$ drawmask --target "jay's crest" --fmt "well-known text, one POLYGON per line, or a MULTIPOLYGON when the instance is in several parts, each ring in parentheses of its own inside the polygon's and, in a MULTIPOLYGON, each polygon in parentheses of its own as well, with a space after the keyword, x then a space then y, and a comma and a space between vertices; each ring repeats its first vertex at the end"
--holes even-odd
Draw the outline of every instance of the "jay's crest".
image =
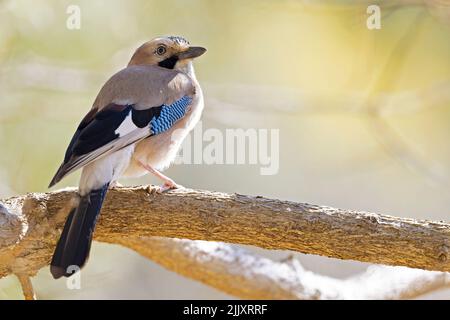
POLYGON ((172 41, 180 45, 190 45, 189 41, 184 38, 180 36, 168 36, 167 38, 172 41))

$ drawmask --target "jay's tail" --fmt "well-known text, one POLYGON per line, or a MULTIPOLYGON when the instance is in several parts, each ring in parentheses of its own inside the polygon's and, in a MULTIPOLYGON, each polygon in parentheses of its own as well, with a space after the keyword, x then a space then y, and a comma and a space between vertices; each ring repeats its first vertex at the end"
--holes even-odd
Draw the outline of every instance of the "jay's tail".
POLYGON ((79 205, 71 211, 65 223, 63 231, 55 249, 51 263, 50 270, 54 278, 57 279, 63 276, 68 277, 74 273, 78 268, 81 269, 86 262, 89 255, 94 229, 106 194, 109 186, 109 182, 99 189, 93 190, 89 193, 81 197, 79 205))

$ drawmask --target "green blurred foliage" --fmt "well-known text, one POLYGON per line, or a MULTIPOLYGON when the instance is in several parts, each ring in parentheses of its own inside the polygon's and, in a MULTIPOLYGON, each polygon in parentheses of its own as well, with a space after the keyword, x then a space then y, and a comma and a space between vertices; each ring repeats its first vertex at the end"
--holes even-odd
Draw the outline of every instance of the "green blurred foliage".
MULTIPOLYGON (((182 35, 193 43, 206 46, 209 52, 197 61, 196 69, 206 97, 204 128, 250 127, 280 128, 280 172, 275 176, 260 176, 255 166, 174 166, 168 172, 184 185, 231 192, 249 193, 358 209, 379 210, 418 218, 445 219, 449 203, 450 151, 448 146, 450 111, 450 61, 449 22, 429 6, 390 5, 382 6, 382 30, 366 29, 366 6, 361 2, 317 1, 279 1, 273 0, 229 1, 207 0, 134 1, 104 0, 91 1, 11 0, 0 3, 0 198, 33 191, 44 191, 61 160, 66 146, 78 122, 89 109, 101 85, 115 72, 123 68, 137 45, 156 36, 173 34, 182 35), (81 7, 81 30, 66 29, 67 7, 73 3, 81 7), (382 118, 392 131, 376 125, 372 111, 383 112, 387 106, 388 112, 382 118)), ((15 283, 10 278, 0 281, 0 298, 17 298, 15 283)), ((99 258, 93 258, 90 267, 94 275, 105 266, 99 258)), ((148 275, 148 265, 134 257, 138 272, 148 275)), ((48 297, 73 297, 70 293, 49 289, 48 297)), ((42 286, 54 286, 47 274, 36 277, 42 286)), ((62 182, 61 186, 77 184, 77 173, 62 182)), ((200 288, 197 297, 222 297, 200 288)), ((111 255, 124 256, 130 255, 117 249, 110 249, 111 255)), ((87 292, 85 296, 109 296, 105 288, 101 294, 87 292)), ((102 246, 96 255, 107 255, 107 246, 102 246)), ((149 178, 129 183, 149 183, 149 178)))

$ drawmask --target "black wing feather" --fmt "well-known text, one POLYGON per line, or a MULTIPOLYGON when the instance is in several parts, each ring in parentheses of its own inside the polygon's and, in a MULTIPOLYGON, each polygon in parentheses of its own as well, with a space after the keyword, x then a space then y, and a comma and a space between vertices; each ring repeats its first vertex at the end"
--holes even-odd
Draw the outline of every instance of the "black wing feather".
POLYGON ((89 153, 110 142, 118 138, 120 136, 114 132, 121 124, 129 113, 131 109, 131 106, 127 106, 121 110, 118 109, 114 110, 109 109, 100 111, 90 123, 82 129, 72 147, 71 154, 74 156, 80 156, 89 153))
POLYGON ((124 120, 132 109, 132 105, 123 105, 111 104, 98 112, 94 108, 89 112, 81 122, 71 140, 65 153, 64 161, 50 183, 49 188, 62 179, 80 159, 83 156, 103 146, 119 137, 115 132, 120 125, 124 120))
POLYGON ((98 112, 94 109, 87 114, 78 127, 66 151, 63 164, 60 167, 50 183, 49 188, 58 182, 66 175, 72 171, 95 160, 99 157, 113 150, 119 150, 148 136, 159 133, 164 131, 184 115, 187 107, 191 101, 191 97, 185 96, 170 105, 163 105, 142 110, 133 109, 133 105, 123 105, 111 104, 104 108, 98 112), (131 112, 131 120, 137 128, 133 132, 128 134, 124 137, 120 137, 116 131, 131 112), (148 133, 144 128, 148 127, 148 133), (118 138, 124 138, 123 142, 118 138), (117 139, 118 143, 113 142, 117 139))

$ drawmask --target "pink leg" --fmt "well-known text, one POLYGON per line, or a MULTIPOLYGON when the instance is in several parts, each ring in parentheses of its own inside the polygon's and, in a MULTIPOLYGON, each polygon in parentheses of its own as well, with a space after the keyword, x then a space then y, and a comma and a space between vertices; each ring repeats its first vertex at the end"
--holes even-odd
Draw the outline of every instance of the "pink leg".
POLYGON ((166 176, 151 166, 138 161, 139 164, 145 169, 157 177, 164 181, 164 184, 156 190, 159 193, 163 192, 170 189, 176 189, 181 187, 181 186, 177 184, 170 178, 166 176))

